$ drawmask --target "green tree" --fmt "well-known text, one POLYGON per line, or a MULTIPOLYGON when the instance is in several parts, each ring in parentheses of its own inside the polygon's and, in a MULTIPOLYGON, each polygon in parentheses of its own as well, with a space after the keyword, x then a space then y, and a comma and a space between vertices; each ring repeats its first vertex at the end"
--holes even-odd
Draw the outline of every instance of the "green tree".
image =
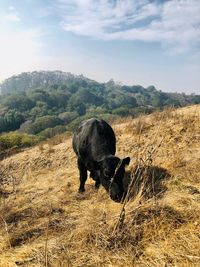
POLYGON ((4 119, 4 117, 2 116, 0 116, 0 132, 2 132, 6 131, 6 125, 4 119))
MULTIPOLYGON (((4 131, 13 131, 19 128, 22 123, 24 122, 24 118, 22 114, 20 112, 13 110, 11 110, 7 112, 3 118, 4 122, 4 131)), ((1 132, 1 128, 0 130, 1 132)))
POLYGON ((28 110, 29 110, 34 107, 34 102, 30 99, 24 94, 13 94, 11 95, 10 95, 5 98, 4 105, 10 109, 17 110, 22 112, 28 110))
POLYGON ((29 114, 29 118, 34 120, 35 118, 44 116, 49 115, 49 108, 47 104, 47 103, 41 101, 37 101, 35 107, 30 110, 29 114))
POLYGON ((49 116, 44 116, 36 119, 34 123, 33 123, 28 127, 27 128, 27 133, 32 134, 36 134, 46 129, 47 128, 52 128, 58 125, 62 125, 64 123, 56 116, 51 116, 47 115, 49 116))

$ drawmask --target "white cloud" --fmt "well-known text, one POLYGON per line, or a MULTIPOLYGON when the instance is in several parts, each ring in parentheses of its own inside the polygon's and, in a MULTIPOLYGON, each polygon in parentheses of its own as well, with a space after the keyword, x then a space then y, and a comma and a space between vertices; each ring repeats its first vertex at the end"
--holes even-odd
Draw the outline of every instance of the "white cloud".
POLYGON ((187 52, 200 45, 200 0, 176 0, 160 2, 159 1, 141 0, 140 1, 132 0, 58 0, 60 10, 60 14, 62 17, 62 26, 65 31, 72 32, 76 34, 98 39, 109 40, 135 40, 147 42, 158 42, 173 53, 180 53, 187 52))

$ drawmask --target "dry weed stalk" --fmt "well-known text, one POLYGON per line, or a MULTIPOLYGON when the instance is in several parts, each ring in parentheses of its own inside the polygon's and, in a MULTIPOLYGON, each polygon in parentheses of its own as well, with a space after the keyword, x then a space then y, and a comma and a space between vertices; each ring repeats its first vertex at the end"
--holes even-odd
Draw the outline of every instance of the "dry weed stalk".
MULTIPOLYGON (((136 168, 133 173, 132 171, 131 177, 126 195, 124 199, 123 200, 123 205, 116 224, 114 228, 113 233, 114 234, 122 229, 125 219, 126 215, 126 211, 125 208, 127 204, 131 199, 133 195, 134 195, 134 197, 138 196, 141 199, 148 181, 147 182, 150 167, 152 166, 153 162, 153 157, 154 159, 156 153, 163 143, 164 137, 163 137, 158 144, 154 146, 149 144, 145 147, 144 151, 146 151, 146 157, 143 158, 139 156, 139 148, 137 151, 136 164, 136 168), (143 181, 142 182, 139 189, 136 184, 139 184, 139 181, 143 181), (133 194, 135 193, 136 189, 137 187, 137 193, 138 194, 133 194)), ((141 137, 142 131, 142 123, 141 125, 138 137, 138 141, 139 143, 141 137)), ((157 130, 158 132, 161 126, 161 120, 158 126, 157 130)), ((152 143, 155 143, 156 136, 155 135, 152 143)), ((152 184, 152 188, 154 189, 154 184, 152 184)), ((154 183, 154 179, 152 179, 152 183, 154 183)))
POLYGON ((154 149, 150 147, 148 151, 147 158, 145 159, 140 158, 140 164, 138 164, 135 170, 131 175, 131 178, 126 195, 124 199, 123 200, 123 205, 118 219, 116 224, 114 228, 113 234, 114 234, 122 229, 125 219, 126 212, 125 207, 132 197, 133 193, 135 190, 136 185, 140 179, 140 182, 142 179, 142 183, 140 188, 137 193, 137 194, 141 195, 145 187, 146 181, 147 183, 146 179, 148 179, 148 171, 149 169, 152 165, 153 160, 152 157, 152 151, 156 149, 154 149), (141 166, 144 166, 144 171, 142 171, 141 166))
POLYGON ((141 133, 142 133, 145 126, 145 122, 144 118, 143 118, 140 116, 137 121, 135 127, 135 132, 133 133, 141 135, 141 133))
POLYGON ((45 245, 45 249, 44 251, 45 259, 45 267, 48 267, 49 266, 48 253, 48 245, 49 231, 49 227, 51 219, 52 209, 52 205, 50 205, 49 211, 50 209, 46 228, 45 245))
POLYGON ((6 234, 9 247, 10 248, 11 248, 10 235, 9 237, 8 227, 6 222, 2 215, 0 215, 0 217, 4 225, 5 230, 6 234))
POLYGON ((161 111, 157 111, 152 114, 153 119, 155 122, 160 121, 165 121, 170 119, 174 119, 176 115, 175 116, 176 112, 175 114, 176 109, 175 108, 171 106, 172 107, 168 107, 164 108, 165 109, 161 111))

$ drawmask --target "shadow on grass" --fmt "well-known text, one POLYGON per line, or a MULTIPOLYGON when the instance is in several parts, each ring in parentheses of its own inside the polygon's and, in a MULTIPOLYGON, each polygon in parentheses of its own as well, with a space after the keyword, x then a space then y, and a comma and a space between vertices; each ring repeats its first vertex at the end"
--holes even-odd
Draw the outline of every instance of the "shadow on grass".
POLYGON ((129 185, 130 185, 130 197, 135 197, 142 189, 142 195, 146 200, 155 196, 161 198, 168 188, 164 185, 164 181, 170 178, 170 173, 165 169, 160 167, 154 166, 147 167, 139 166, 135 166, 135 168, 131 171, 126 173, 123 183, 124 185, 124 189, 125 193, 127 193, 129 185))

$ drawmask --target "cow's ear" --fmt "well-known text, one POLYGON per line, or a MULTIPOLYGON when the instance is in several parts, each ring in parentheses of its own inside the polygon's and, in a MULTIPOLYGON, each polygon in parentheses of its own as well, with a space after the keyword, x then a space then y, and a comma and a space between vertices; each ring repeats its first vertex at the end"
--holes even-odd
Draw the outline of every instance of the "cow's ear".
POLYGON ((130 161, 130 157, 127 157, 122 160, 122 163, 125 167, 125 165, 129 165, 130 161))

